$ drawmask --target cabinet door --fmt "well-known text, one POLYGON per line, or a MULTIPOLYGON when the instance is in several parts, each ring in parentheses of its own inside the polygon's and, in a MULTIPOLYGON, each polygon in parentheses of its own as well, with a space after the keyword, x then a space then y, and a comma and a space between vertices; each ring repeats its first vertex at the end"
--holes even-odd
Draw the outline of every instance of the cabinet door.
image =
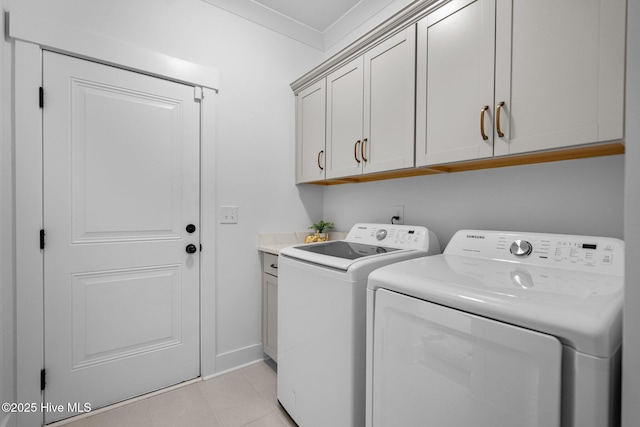
POLYGON ((496 102, 505 102, 500 114, 500 126, 504 136, 496 136, 495 155, 519 153, 610 140, 622 139, 623 135, 625 0, 572 0, 562 1, 544 0, 536 2, 497 0, 496 71, 496 102))
POLYGON ((277 363, 277 308, 278 286, 278 278, 274 276, 264 273, 264 297, 265 311, 263 319, 264 324, 263 327, 263 351, 277 363))
POLYGON ((361 152, 365 173, 385 171, 410 167, 414 166, 415 83, 415 26, 411 26, 388 39, 364 54, 364 138, 361 152))
POLYGON ((296 183, 308 182, 321 180, 325 178, 324 164, 325 160, 325 124, 326 88, 325 78, 297 94, 296 105, 296 183))
POLYGON ((277 311, 278 281, 277 277, 278 271, 278 256, 270 253, 263 253, 263 257, 262 262, 263 266, 262 283, 262 335, 263 351, 273 360, 277 362, 277 311))
POLYGON ((417 106, 416 161, 418 166, 489 157, 493 155, 493 118, 495 15, 495 0, 454 0, 418 22, 417 106), (481 133, 483 125, 485 137, 481 133), (486 106, 484 114, 480 112, 486 106), (481 124, 481 115, 485 119, 481 124))
POLYGON ((363 57, 361 56, 327 76, 327 116, 326 133, 327 137, 326 152, 326 178, 334 178, 355 175, 362 173, 362 165, 361 150, 363 127, 363 57))

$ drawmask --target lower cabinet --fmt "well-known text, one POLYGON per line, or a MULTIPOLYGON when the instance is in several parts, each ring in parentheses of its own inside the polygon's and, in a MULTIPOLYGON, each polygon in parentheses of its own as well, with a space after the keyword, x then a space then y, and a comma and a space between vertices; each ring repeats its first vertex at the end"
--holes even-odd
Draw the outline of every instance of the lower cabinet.
POLYGON ((278 270, 278 256, 264 252, 263 257, 262 292, 262 335, 263 351, 273 360, 277 363, 277 309, 278 287, 278 280, 277 276, 278 270))

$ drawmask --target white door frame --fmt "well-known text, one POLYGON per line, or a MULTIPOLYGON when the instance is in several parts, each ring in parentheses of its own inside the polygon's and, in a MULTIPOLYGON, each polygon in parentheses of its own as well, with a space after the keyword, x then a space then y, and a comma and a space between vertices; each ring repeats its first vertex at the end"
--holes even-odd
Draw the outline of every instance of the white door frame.
MULTIPOLYGON (((11 14, 9 35, 14 41, 14 122, 15 182, 16 298, 17 402, 41 404, 43 395, 40 389, 40 372, 44 367, 44 334, 43 297, 44 275, 43 252, 40 248, 39 233, 43 227, 42 114, 38 101, 38 91, 42 83, 42 50, 51 50, 90 60, 195 86, 195 96, 202 95, 200 130, 201 138, 200 215, 202 252, 201 257, 200 292, 201 316, 200 332, 201 340, 201 377, 206 378, 215 374, 215 232, 216 220, 215 197, 215 121, 218 75, 216 70, 93 34, 56 27, 46 23, 30 21, 27 16, 11 14)), ((41 412, 17 414, 18 427, 41 425, 43 418, 41 412)))

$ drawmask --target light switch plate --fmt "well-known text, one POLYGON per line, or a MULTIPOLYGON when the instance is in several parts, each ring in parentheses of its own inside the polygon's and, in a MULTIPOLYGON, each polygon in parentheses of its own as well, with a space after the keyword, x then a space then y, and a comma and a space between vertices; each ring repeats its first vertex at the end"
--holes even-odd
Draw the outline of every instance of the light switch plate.
POLYGON ((220 206, 220 224, 238 224, 238 206, 220 206))

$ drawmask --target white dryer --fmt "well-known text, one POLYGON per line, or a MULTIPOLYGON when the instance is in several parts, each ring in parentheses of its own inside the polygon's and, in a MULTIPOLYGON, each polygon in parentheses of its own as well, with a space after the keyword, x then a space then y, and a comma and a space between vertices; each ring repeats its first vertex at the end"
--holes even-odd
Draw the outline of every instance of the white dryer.
POLYGON ((290 247, 280 251, 278 282, 278 356, 277 396, 280 403, 300 427, 363 427, 365 420, 365 361, 366 291, 368 274, 377 268, 396 262, 441 252, 437 238, 433 232, 420 226, 375 224, 355 224, 344 240, 290 247))
POLYGON ((370 275, 367 293, 367 427, 413 426, 456 427, 604 427, 617 425, 619 418, 621 323, 623 296, 624 243, 619 239, 549 234, 462 230, 453 237, 443 254, 399 263, 376 270, 370 275))

